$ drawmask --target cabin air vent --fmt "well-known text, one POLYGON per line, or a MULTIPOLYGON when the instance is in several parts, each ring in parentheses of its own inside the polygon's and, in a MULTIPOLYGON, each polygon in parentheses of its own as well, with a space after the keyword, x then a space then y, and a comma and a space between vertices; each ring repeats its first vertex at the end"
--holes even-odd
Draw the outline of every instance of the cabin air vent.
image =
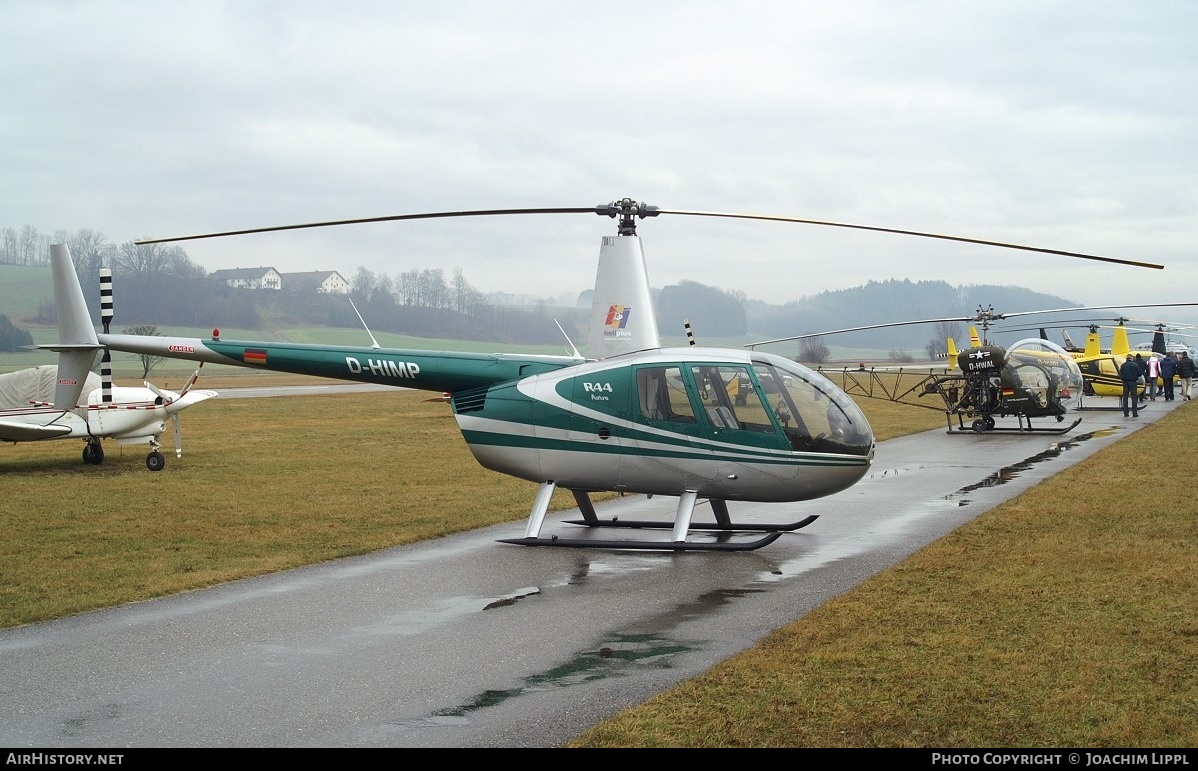
POLYGON ((484 408, 486 396, 489 388, 485 387, 462 391, 453 393, 453 406, 456 413, 464 413, 480 411, 484 408))

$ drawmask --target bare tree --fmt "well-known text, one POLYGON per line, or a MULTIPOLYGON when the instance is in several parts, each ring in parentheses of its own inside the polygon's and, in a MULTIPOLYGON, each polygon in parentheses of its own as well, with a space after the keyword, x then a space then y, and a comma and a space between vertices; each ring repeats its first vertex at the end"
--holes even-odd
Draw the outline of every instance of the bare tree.
POLYGON ((821 364, 827 361, 830 357, 831 353, 829 348, 823 341, 823 336, 814 336, 816 337, 805 338, 800 341, 799 352, 799 361, 807 363, 821 364))
POLYGON ((963 333, 963 323, 958 321, 940 321, 935 324, 935 336, 925 345, 925 351, 932 360, 946 356, 949 339, 959 340, 963 333))
POLYGON ((369 302, 376 289, 378 284, 378 279, 374 273, 363 266, 359 266, 356 274, 351 283, 351 291, 363 302, 369 302))
MULTIPOLYGON (((147 354, 137 354, 143 369, 142 379, 148 378, 150 371, 165 357, 147 354)), ((163 336, 159 333, 156 325, 134 325, 136 326, 126 327, 123 331, 124 334, 151 336, 163 336)))

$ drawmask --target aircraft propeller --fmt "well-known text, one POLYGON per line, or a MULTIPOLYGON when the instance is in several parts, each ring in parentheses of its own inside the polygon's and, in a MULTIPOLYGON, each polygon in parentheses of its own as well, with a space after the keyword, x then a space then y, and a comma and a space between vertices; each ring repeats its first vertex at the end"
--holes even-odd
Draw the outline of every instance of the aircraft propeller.
MULTIPOLYGON (((175 444, 176 456, 182 458, 182 447, 180 413, 190 403, 184 399, 192 389, 198 379, 203 362, 201 362, 180 393, 160 388, 148 381, 143 381, 144 386, 153 392, 161 401, 163 407, 171 417, 175 444)), ((203 398, 209 398, 206 394, 203 398)))

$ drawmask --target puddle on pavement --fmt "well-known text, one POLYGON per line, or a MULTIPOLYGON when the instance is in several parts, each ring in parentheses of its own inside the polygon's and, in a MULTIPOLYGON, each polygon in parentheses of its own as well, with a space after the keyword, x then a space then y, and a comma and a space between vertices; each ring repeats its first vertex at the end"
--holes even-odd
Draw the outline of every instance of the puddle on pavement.
POLYGON ((1063 453, 1087 441, 1112 435, 1117 429, 1105 429, 1080 435, 1057 443, 1051 447, 1018 463, 1007 466, 978 482, 961 488, 945 497, 944 500, 955 501, 958 506, 969 505, 969 499, 962 497, 975 490, 1002 485, 1015 479, 1025 472, 1044 462, 1057 458, 1063 453))

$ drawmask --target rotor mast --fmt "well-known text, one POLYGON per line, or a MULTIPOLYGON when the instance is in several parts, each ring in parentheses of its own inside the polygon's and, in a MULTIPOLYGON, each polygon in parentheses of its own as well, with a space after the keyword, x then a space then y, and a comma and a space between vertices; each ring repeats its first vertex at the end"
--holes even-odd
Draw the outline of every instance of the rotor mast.
POLYGON ((656 217, 660 212, 659 207, 649 205, 642 202, 636 202, 629 198, 624 199, 595 207, 595 213, 601 216, 605 215, 614 219, 619 215, 618 236, 636 236, 636 218, 656 217))

